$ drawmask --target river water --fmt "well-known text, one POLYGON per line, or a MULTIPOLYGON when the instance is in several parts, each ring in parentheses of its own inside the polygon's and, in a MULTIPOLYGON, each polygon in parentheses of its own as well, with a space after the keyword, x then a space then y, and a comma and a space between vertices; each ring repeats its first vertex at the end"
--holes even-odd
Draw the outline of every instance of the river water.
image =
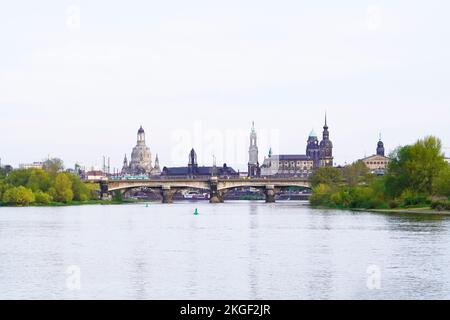
POLYGON ((303 202, 282 202, 274 203, 236 201, 215 205, 204 202, 186 202, 171 204, 146 204, 41 208, 0 208, 0 299, 450 299, 450 218, 435 216, 419 216, 311 209, 303 202), (193 215, 196 207, 200 215, 193 215))

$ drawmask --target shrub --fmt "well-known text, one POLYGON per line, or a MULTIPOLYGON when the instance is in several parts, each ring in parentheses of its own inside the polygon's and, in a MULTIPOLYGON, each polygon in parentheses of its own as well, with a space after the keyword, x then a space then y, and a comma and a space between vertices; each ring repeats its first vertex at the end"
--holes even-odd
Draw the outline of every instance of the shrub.
POLYGON ((22 186, 18 186, 20 187, 14 187, 9 189, 4 192, 3 199, 4 202, 11 205, 26 206, 34 202, 35 201, 35 197, 32 191, 32 190, 29 189, 22 186))
POLYGON ((393 209, 398 208, 400 204, 398 200, 394 199, 393 199, 389 201, 389 208, 393 209))
POLYGON ((324 184, 318 184, 317 186, 313 188, 313 190, 312 194, 310 198, 310 204, 313 206, 325 205, 329 205, 330 203, 330 197, 331 189, 328 185, 324 184))
POLYGON ((450 201, 448 200, 442 200, 438 201, 433 201, 431 204, 431 208, 432 208, 439 211, 448 210, 450 210, 450 201))
POLYGON ((68 175, 64 173, 61 173, 56 176, 54 186, 56 193, 55 200, 59 202, 68 203, 72 201, 74 196, 74 194, 72 190, 72 183, 68 175))
POLYGON ((48 194, 41 191, 39 191, 35 193, 35 202, 38 204, 44 204, 44 205, 48 204, 53 200, 51 196, 48 194))

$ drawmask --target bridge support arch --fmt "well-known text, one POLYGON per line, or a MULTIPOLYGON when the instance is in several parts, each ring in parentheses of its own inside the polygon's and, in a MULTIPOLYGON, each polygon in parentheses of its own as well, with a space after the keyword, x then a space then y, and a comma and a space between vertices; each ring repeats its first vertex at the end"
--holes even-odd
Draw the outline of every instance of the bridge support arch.
POLYGON ((173 196, 176 191, 169 186, 162 186, 162 203, 168 203, 166 204, 173 203, 173 196))
POLYGON ((275 186, 273 185, 266 185, 265 188, 265 192, 266 200, 265 198, 266 203, 275 203, 275 186))
POLYGON ((224 201, 223 196, 223 192, 219 191, 218 188, 218 178, 216 177, 212 177, 209 183, 210 185, 210 203, 223 203, 224 201))
POLYGON ((108 181, 101 181, 100 184, 100 199, 103 200, 110 200, 111 198, 110 193, 109 195, 109 190, 108 181))

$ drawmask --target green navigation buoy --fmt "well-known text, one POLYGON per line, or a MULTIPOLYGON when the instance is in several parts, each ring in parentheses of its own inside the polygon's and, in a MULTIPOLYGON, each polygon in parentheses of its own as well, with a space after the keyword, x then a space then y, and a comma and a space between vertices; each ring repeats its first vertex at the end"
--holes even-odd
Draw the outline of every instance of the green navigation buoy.
POLYGON ((198 215, 199 213, 197 208, 195 208, 194 215, 198 215))

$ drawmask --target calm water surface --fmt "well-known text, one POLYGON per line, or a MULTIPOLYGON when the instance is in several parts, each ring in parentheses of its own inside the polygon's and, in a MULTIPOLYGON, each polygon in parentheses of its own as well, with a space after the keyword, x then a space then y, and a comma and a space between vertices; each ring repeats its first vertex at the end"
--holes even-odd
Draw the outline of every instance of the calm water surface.
POLYGON ((0 208, 0 299, 266 299, 450 299, 450 218, 434 216, 408 216, 311 209, 301 202, 279 202, 273 205, 260 202, 232 202, 216 205, 183 202, 167 205, 162 204, 110 206, 93 206, 50 208, 0 208), (367 285, 368 267, 373 265, 379 267, 381 288, 370 290, 367 285), (75 275, 67 274, 68 270, 80 270, 80 291, 68 286, 75 275), (193 216, 194 209, 199 208, 200 215, 193 216))

